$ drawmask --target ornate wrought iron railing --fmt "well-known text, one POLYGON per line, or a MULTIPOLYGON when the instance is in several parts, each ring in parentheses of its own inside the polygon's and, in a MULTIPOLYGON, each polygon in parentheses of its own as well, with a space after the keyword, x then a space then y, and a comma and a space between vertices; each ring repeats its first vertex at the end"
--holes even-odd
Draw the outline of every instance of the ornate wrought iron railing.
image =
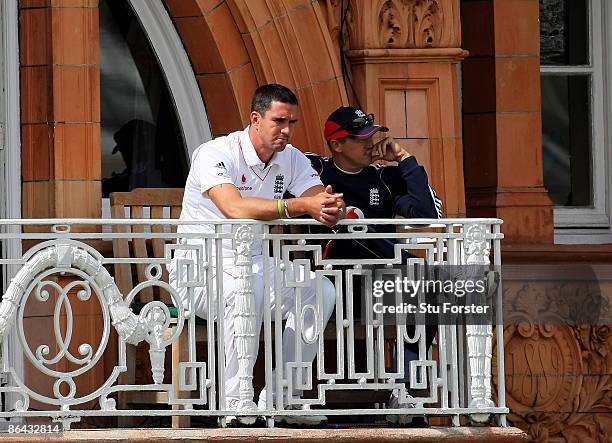
POLYGON ((0 260, 5 288, 0 306, 1 370, 4 381, 0 388, 4 402, 0 418, 49 417, 67 427, 86 416, 213 416, 225 427, 229 415, 248 423, 261 415, 271 427, 275 417, 286 415, 434 415, 451 417, 454 426, 464 424, 463 416, 480 423, 496 417, 498 424, 505 425, 503 340, 493 339, 502 336, 500 263, 500 219, 389 220, 346 220, 335 233, 307 233, 308 219, 269 223, 241 220, 198 223, 208 229, 207 233, 176 233, 177 226, 186 223, 175 220, 0 220, 4 256, 0 260), (328 258, 329 240, 352 248, 373 241, 392 241, 393 257, 372 259, 359 256, 328 258), (225 330, 230 317, 234 324, 239 402, 232 405, 226 391, 225 330), (350 404, 355 390, 397 396, 401 407, 387 410, 384 401, 340 409, 330 400, 335 396, 350 404), (142 392, 157 395, 164 406, 133 410, 129 396, 142 392), (252 369, 258 354, 264 359, 265 372, 255 384, 269 386, 258 409, 252 369), (326 277, 334 284, 335 310, 326 326, 322 307, 326 277), (276 309, 270 293, 280 294, 285 287, 293 291, 289 310, 276 309), (135 370, 134 347, 144 342, 150 364, 135 370), (406 342, 417 348, 418 358, 404 364, 406 342), (436 337, 433 346, 427 346, 427 323, 433 320, 436 337), (301 361, 308 346, 314 347, 317 357, 314 363, 301 361), (366 226, 395 225, 396 232, 368 231, 366 226), (282 340, 291 340, 294 359, 287 362, 282 340), (431 290, 415 285, 418 280, 442 282, 431 290), (290 310, 294 334, 282 337, 290 310), (301 303, 307 287, 314 289, 314 302, 301 303), (487 315, 478 316, 464 306, 482 306, 487 315), (197 293, 203 290, 209 295, 204 303, 196 305, 197 293), (424 315, 420 306, 441 310, 439 315, 424 315), (227 312, 225 299, 234 294, 233 312, 227 312), (118 282, 121 268, 132 286, 118 282), (201 322, 194 312, 206 311, 207 322, 201 322), (260 334, 257 322, 258 305, 263 317, 260 334), (175 278, 168 284, 168 269, 175 278), (413 304, 416 313, 405 314, 413 304), (314 327, 305 328, 309 317, 314 327))

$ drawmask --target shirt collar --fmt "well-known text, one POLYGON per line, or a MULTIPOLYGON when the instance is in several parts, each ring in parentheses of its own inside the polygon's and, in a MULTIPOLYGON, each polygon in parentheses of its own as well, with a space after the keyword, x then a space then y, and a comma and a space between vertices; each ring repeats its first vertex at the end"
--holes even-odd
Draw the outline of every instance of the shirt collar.
POLYGON ((245 161, 249 167, 259 166, 263 168, 264 164, 258 156, 252 143, 249 136, 249 126, 247 126, 242 133, 240 137, 241 141, 241 145, 242 151, 245 161))
MULTIPOLYGON (((247 126, 242 133, 240 137, 241 141, 242 152, 246 163, 249 167, 258 167, 264 170, 265 164, 259 157, 250 139, 249 134, 249 130, 250 126, 247 126)), ((268 164, 268 166, 275 164, 280 165, 279 153, 275 153, 268 164)))
POLYGON ((339 167, 332 158, 332 161, 335 167, 343 173, 351 175, 355 175, 358 174, 363 171, 364 168, 358 169, 360 170, 352 172, 350 171, 346 171, 339 167))

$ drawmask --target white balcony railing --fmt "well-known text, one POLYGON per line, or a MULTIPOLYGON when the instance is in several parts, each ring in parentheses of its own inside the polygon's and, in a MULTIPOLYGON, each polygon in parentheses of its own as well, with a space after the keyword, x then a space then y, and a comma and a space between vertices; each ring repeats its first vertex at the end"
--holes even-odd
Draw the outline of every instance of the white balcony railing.
MULTIPOLYGON (((211 230, 208 234, 176 234, 177 220, 48 220, 0 220, 4 257, 0 260, 5 289, 0 308, 0 336, 3 342, 1 366, 3 405, 0 418, 49 417, 69 428, 70 423, 89 416, 213 416, 225 427, 227 415, 238 416, 246 423, 262 415, 272 427, 275 415, 426 415, 449 416, 457 427, 463 415, 478 423, 496 417, 498 424, 505 425, 503 340, 496 340, 496 365, 492 365, 494 334, 502 337, 500 262, 500 219, 409 220, 367 220, 368 225, 397 225, 398 233, 366 233, 364 220, 343 221, 344 230, 334 234, 304 234, 308 219, 266 223, 244 220, 200 222, 211 230), (458 296, 472 304, 490 305, 495 312, 488 322, 476 321, 467 314, 438 322, 434 344, 427 349, 424 316, 416 315, 416 328, 407 327, 405 313, 381 314, 380 281, 392 279, 424 280, 422 273, 442 264, 448 267, 436 273, 437 278, 455 282, 460 279, 485 282, 486 291, 467 290, 458 296), (227 409, 224 330, 227 319, 220 271, 230 263, 222 258, 224 245, 232 241, 236 256, 232 263, 235 286, 234 323, 239 376, 239 410, 227 409), (326 241, 381 239, 395 239, 394 259, 322 259, 326 241), (283 363, 283 311, 272 308, 269 292, 294 287, 295 361, 283 363), (334 407, 333 398, 341 397, 344 405, 351 404, 356 391, 399 395, 401 409, 385 409, 385 400, 348 409, 334 407), (321 313, 322 279, 326 276, 335 286, 335 309, 325 329, 321 313), (257 409, 252 370, 259 340, 259 353, 266 370, 254 384, 267 386, 265 410, 257 409), (203 289, 215 296, 207 298, 208 321, 203 323, 194 316, 194 293, 203 289), (135 410, 129 398, 139 393, 151 394, 164 405, 135 410), (146 347, 151 365, 135 375, 135 345, 146 347), (264 291, 262 333, 257 335, 255 292, 264 291), (253 251, 262 246, 263 281, 253 278, 253 251), (415 343, 420 357, 405 367, 404 361, 405 343, 415 343), (316 303, 303 305, 300 300, 302 288, 311 285, 316 289, 316 303), (317 358, 313 364, 303 363, 300 356, 307 345, 316 345, 317 358), (174 258, 179 282, 173 286, 167 283, 167 270, 174 258), (308 315, 315 317, 314 333, 306 337, 302 325, 308 315), (121 293, 120 273, 133 284, 128 293, 121 293), (187 295, 189 303, 185 309, 175 285, 187 295), (356 307, 359 298, 365 317, 360 320, 356 307), (81 338, 88 330, 90 343, 81 338)), ((407 286, 389 289, 398 306, 405 302, 407 286)), ((418 289, 411 301, 428 304, 428 293, 418 289)))

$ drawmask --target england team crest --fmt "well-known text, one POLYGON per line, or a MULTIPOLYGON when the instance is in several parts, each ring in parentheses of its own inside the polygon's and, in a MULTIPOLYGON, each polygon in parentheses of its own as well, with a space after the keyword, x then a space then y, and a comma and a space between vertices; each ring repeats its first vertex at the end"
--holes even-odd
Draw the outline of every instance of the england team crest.
POLYGON ((380 203, 380 196, 379 189, 377 188, 371 188, 370 191, 370 195, 369 202, 370 206, 378 206, 380 203))

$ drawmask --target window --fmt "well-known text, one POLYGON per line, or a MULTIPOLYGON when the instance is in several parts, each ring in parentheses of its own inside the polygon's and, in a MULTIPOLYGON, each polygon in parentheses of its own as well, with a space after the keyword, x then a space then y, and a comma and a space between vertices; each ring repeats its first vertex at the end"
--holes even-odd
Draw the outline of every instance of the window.
POLYGON ((604 79, 605 47, 604 30, 609 22, 610 6, 601 0, 540 0, 540 40, 542 112, 542 131, 544 182, 554 206, 555 241, 559 243, 596 243, 612 240, 610 229, 607 157, 607 116, 605 111, 607 88, 604 79))
POLYGON ((140 187, 183 187, 188 170, 187 152, 173 99, 156 56, 128 0, 101 0, 99 4, 100 12, 101 117, 102 161, 102 195, 107 198, 110 192, 125 191, 140 187))

